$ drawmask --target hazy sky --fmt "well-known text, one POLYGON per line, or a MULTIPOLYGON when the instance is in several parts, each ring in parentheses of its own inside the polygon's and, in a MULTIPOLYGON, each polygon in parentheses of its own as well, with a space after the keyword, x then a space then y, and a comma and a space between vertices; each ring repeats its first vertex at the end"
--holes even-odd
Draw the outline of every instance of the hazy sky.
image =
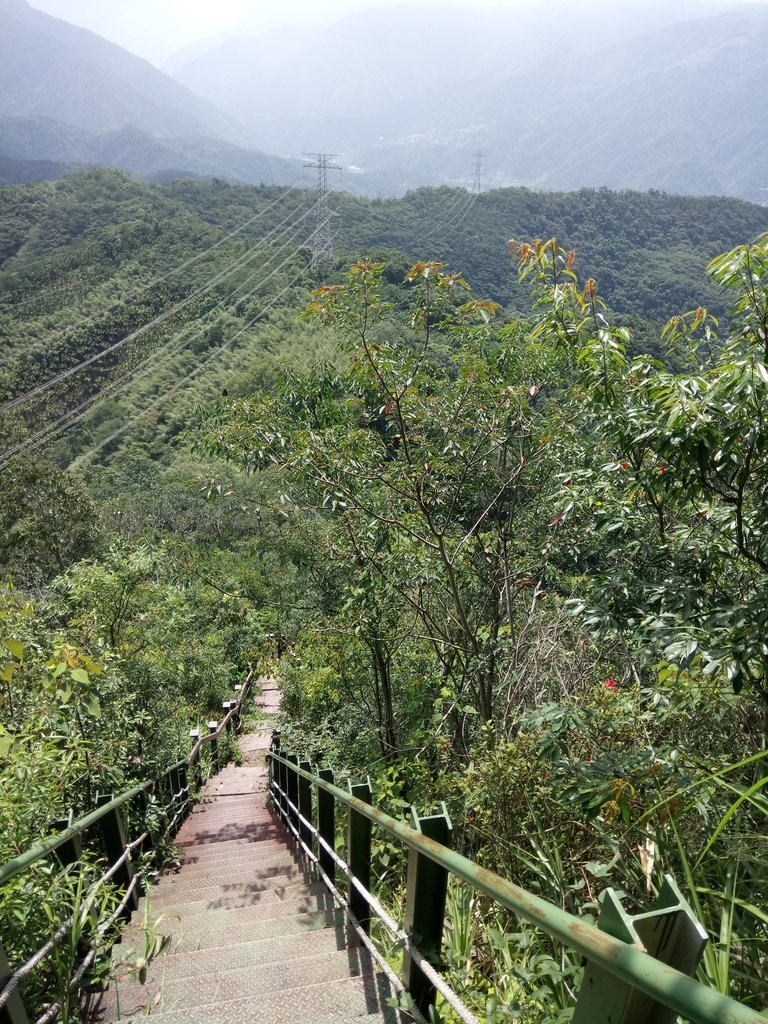
MULTIPOLYGON (((55 16, 90 29, 139 55, 159 63, 173 52, 225 30, 244 17, 256 28, 268 29, 285 25, 326 21, 346 12, 374 5, 377 0, 29 0, 32 6, 55 16)), ((483 0, 484 3, 507 6, 511 3, 532 3, 536 0, 483 0)), ((415 0, 387 0, 390 4, 415 2, 415 0)), ((437 4, 444 0, 428 0, 437 4)))
MULTIPOLYGON (((55 16, 87 28, 158 64, 178 50, 233 27, 244 17, 250 28, 264 30, 290 24, 327 22, 341 14, 375 4, 378 0, 30 0, 32 6, 55 16)), ((580 5, 588 22, 588 9, 637 7, 643 0, 588 0, 580 5)), ((532 8, 538 5, 557 6, 558 0, 482 0, 482 4, 507 8, 532 8)), ((386 0, 390 5, 396 3, 404 5, 425 0, 386 0)), ((712 0, 698 0, 704 14, 712 0)), ((437 5, 446 0, 426 0, 437 5)), ((575 0, 559 0, 570 5, 575 0)))

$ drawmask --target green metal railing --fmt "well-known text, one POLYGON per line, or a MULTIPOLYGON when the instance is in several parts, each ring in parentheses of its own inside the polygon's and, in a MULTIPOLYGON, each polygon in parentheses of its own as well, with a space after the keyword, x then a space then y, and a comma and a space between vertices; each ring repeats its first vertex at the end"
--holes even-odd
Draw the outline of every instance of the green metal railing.
MULTIPOLYGON (((90 890, 107 882, 114 885, 120 898, 110 917, 99 924, 100 934, 104 935, 137 907, 139 890, 144 874, 133 865, 135 854, 150 854, 160 837, 147 824, 146 811, 152 798, 160 805, 165 821, 161 835, 173 837, 190 811, 193 792, 200 784, 200 760, 203 747, 210 746, 214 774, 219 768, 218 738, 238 726, 243 705, 253 683, 254 670, 250 669, 239 689, 239 699, 224 703, 225 715, 221 722, 209 722, 209 733, 202 736, 195 729, 189 734, 195 741, 190 754, 157 776, 118 795, 97 798, 98 807, 79 819, 53 823, 59 831, 0 867, 0 887, 5 886, 33 866, 55 855, 63 871, 81 861, 84 851, 97 849, 100 857, 106 860, 107 868, 90 886, 90 890), (124 811, 140 801, 144 804, 136 816, 142 823, 143 831, 128 842, 124 811)), ((68 937, 74 922, 70 918, 23 964, 11 967, 0 939, 0 1024, 30 1024, 23 996, 23 985, 68 937)), ((90 948, 83 951, 69 982, 70 990, 76 991, 97 959, 98 949, 90 948)), ((52 1002, 34 1024, 49 1024, 57 1019, 61 1008, 58 1002, 52 1002)))
MULTIPOLYGON (((765 1016, 691 978, 707 937, 672 881, 668 879, 655 910, 630 918, 609 890, 598 927, 591 919, 576 917, 450 849, 451 826, 446 813, 422 818, 412 811, 412 827, 371 805, 370 783, 348 783, 348 792, 336 786, 330 768, 313 773, 309 764, 281 751, 276 737, 269 754, 270 791, 273 804, 328 884, 334 887, 334 872, 338 866, 349 880, 347 907, 364 937, 369 932, 371 912, 387 914, 370 891, 372 827, 405 845, 409 852, 405 927, 399 929, 406 950, 402 981, 425 1017, 442 986, 438 984, 446 886, 451 874, 585 958, 586 968, 574 1015, 575 1024, 667 1024, 678 1017, 701 1024, 765 1024, 765 1016), (335 852, 335 808, 338 803, 347 808, 347 861, 342 861, 335 852)), ((450 1003, 465 1020, 470 1019, 454 1002, 450 1003)))

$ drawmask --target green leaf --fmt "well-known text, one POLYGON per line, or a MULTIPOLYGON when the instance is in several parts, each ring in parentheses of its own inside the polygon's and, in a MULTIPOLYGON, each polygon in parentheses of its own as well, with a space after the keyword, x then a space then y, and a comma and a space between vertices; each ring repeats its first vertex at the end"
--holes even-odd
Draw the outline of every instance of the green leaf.
POLYGON ((3 639, 2 644, 9 650, 12 655, 20 661, 22 661, 25 648, 25 644, 19 641, 10 639, 3 639))

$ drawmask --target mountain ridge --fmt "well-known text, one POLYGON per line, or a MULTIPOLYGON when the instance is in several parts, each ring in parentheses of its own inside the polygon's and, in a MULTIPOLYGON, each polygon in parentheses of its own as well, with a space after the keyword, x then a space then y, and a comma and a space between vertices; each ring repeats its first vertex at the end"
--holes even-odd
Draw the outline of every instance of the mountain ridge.
POLYGON ((144 60, 88 30, 36 10, 23 0, 2 0, 0 7, 5 21, 4 32, 0 40, 0 116, 48 116, 94 132, 114 130, 133 118, 139 117, 145 130, 162 134, 182 130, 244 142, 246 133, 229 116, 144 60))
POLYGON ((695 194, 735 194, 752 201, 765 201, 762 147, 765 140, 760 118, 737 106, 768 91, 768 69, 763 58, 768 49, 768 6, 744 3, 726 11, 712 3, 707 16, 650 29, 625 41, 590 53, 575 40, 571 47, 564 29, 543 44, 509 19, 475 20, 468 37, 459 6, 449 5, 437 23, 425 4, 399 28, 376 9, 332 23, 312 38, 313 61, 292 36, 290 56, 273 36, 268 65, 259 70, 263 40, 226 40, 176 71, 177 78, 248 123, 271 149, 286 153, 301 151, 301 141, 312 131, 312 147, 333 150, 374 178, 383 166, 404 168, 403 189, 447 181, 468 181, 477 150, 487 152, 489 180, 494 186, 648 188, 695 194), (259 77, 266 67, 272 79, 292 74, 290 95, 272 90, 269 105, 260 101, 268 87, 259 77), (346 70, 358 68, 360 83, 328 84, 332 68, 346 51, 346 70), (724 96, 712 95, 709 117, 697 107, 712 83, 721 83, 724 96), (729 136, 727 158, 709 156, 723 135, 729 136), (433 49, 424 56, 421 42, 432 32, 433 49), (589 136, 599 139, 598 154, 589 136), (367 52, 363 41, 376 40, 367 52), (727 73, 719 67, 729 57, 727 73))

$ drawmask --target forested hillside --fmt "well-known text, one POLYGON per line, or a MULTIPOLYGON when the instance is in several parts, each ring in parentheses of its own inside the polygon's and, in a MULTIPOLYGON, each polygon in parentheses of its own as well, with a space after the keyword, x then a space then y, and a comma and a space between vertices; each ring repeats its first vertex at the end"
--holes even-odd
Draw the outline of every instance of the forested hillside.
MULTIPOLYGON (((687 199, 650 193, 419 190, 397 201, 334 195, 336 264, 313 270, 314 192, 185 180, 152 186, 111 170, 88 170, 62 180, 0 189, 0 646, 0 721, 2 860, 8 860, 70 810, 145 777, 186 749, 188 729, 218 715, 225 692, 250 661, 280 674, 285 695, 282 731, 291 750, 353 776, 370 774, 377 804, 401 817, 412 802, 427 812, 446 801, 457 848, 567 910, 593 918, 605 887, 615 886, 632 912, 649 907, 670 871, 711 937, 698 977, 761 1011, 768 995, 766 740, 768 709, 767 592, 768 209, 732 200, 687 199)), ((449 891, 445 967, 455 987, 491 1023, 568 1021, 582 970, 578 958, 487 902, 449 891)), ((13 910, 39 903, 51 880, 40 875, 26 892, 3 890, 16 956, 29 955, 27 932, 45 933, 46 918, 13 910)), ((399 915, 403 892, 398 851, 381 843, 373 849, 376 892, 399 915)))
MULTIPOLYGON (((237 388, 289 342, 274 331, 274 324, 291 325, 315 281, 309 271, 310 246, 316 215, 314 194, 295 189, 257 188, 188 180, 155 187, 107 170, 83 172, 59 182, 4 189, 0 196, 1 225, 0 318, 4 339, 0 386, 1 414, 9 457, 26 436, 59 436, 71 421, 85 424, 64 437, 56 458, 64 465, 93 445, 109 445, 116 430, 152 438, 155 446, 180 429, 187 415, 163 396, 177 393, 186 374, 192 381, 182 394, 204 402, 224 388, 237 388)), ((397 200, 368 200, 337 192, 332 198, 340 265, 357 254, 387 253, 389 281, 398 283, 414 259, 439 257, 470 280, 476 292, 518 313, 526 310, 529 298, 510 267, 508 240, 556 236, 567 249, 575 249, 581 274, 599 280, 600 296, 635 329, 635 344, 659 353, 660 328, 672 314, 702 304, 718 316, 726 312, 722 294, 705 276, 706 263, 715 254, 768 228, 768 210, 734 200, 708 200, 602 190, 568 194, 509 189, 475 196, 462 190, 424 189, 397 200)))

